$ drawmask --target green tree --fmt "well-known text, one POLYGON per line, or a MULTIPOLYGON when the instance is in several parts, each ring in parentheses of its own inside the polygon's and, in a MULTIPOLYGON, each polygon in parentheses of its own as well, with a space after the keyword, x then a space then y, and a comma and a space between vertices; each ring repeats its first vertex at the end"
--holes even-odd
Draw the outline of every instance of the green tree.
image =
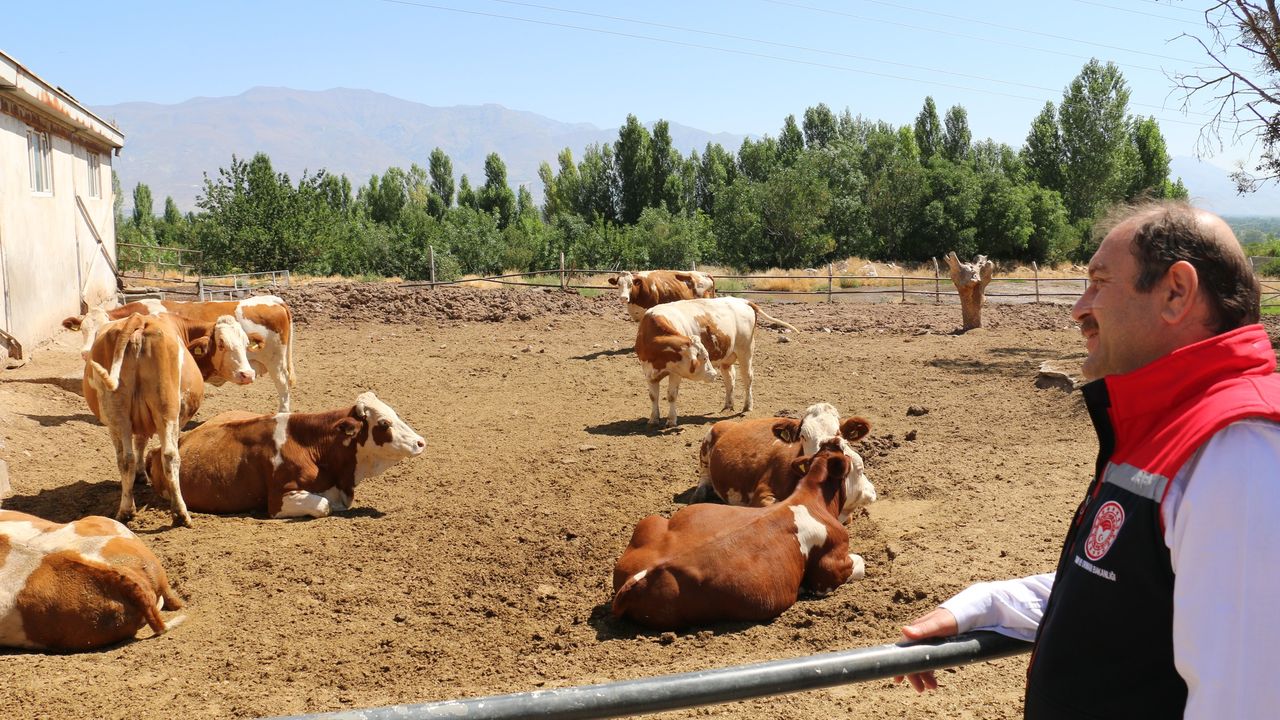
POLYGON ((639 218, 641 211, 652 204, 654 184, 654 173, 650 134, 634 115, 629 114, 624 125, 619 131, 619 137, 614 146, 614 153, 619 191, 618 196, 620 219, 624 224, 634 224, 639 218))
POLYGON ((948 109, 944 121, 942 156, 951 161, 956 162, 966 159, 969 153, 972 136, 968 121, 967 112, 961 105, 955 105, 948 109))
POLYGON ((927 96, 920 112, 917 116, 914 127, 915 139, 919 149, 920 158, 925 161, 942 152, 944 144, 943 130, 934 100, 931 96, 927 96))
POLYGON ((592 144, 585 149, 583 159, 578 168, 579 189, 577 207, 577 214, 593 223, 598 220, 615 224, 619 219, 620 203, 618 197, 618 183, 613 146, 592 144))
POLYGON ((794 114, 787 116, 778 140, 778 161, 784 167, 790 167, 798 160, 804 149, 804 136, 797 124, 794 114))
POLYGON ((652 206, 665 207, 669 213, 680 213, 682 205, 683 185, 681 174, 683 160, 678 150, 674 149, 668 122, 661 119, 654 124, 652 139, 650 145, 652 186, 650 196, 652 206))
POLYGON ((458 207, 463 207, 475 210, 479 208, 479 199, 477 193, 472 189, 469 179, 464 172, 459 181, 458 195, 457 197, 458 207))
POLYGON ((1170 167, 1170 159, 1165 141, 1155 118, 1138 116, 1134 121, 1132 131, 1132 143, 1136 151, 1137 163, 1126 194, 1129 199, 1142 195, 1165 197, 1170 167))
POLYGON ((733 183, 737 174, 737 165, 734 157, 719 144, 708 142, 698 168, 695 194, 698 209, 710 216, 714 215, 716 197, 721 189, 733 183))
POLYGON ((430 190, 435 199, 428 201, 432 214, 438 218, 443 217, 444 212, 453 206, 455 189, 452 163, 450 157, 439 147, 435 147, 430 155, 429 160, 428 172, 430 179, 430 190))
POLYGON ((133 194, 133 208, 131 218, 132 224, 138 231, 145 243, 154 244, 155 237, 154 228, 155 219, 152 194, 149 186, 140 182, 135 187, 133 194))
POLYGON ((370 218, 376 222, 388 225, 395 225, 398 221, 401 213, 409 200, 408 177, 404 171, 397 167, 391 167, 381 176, 373 175, 367 186, 361 190, 359 197, 367 208, 370 218))
POLYGON ((499 229, 505 228, 515 216, 516 204, 515 196, 507 181, 507 172, 505 164, 497 153, 490 153, 485 159, 485 182, 479 193, 478 202, 479 208, 494 215, 497 220, 499 229))
POLYGON ((1127 113, 1130 92, 1120 70, 1112 63, 1102 64, 1094 58, 1086 64, 1079 75, 1069 84, 1059 108, 1059 118, 1063 151, 1063 197, 1072 221, 1092 219, 1105 206, 1126 196, 1137 160, 1131 137, 1132 124, 1127 113))
POLYGON ((739 172, 748 179, 755 182, 764 182, 780 164, 778 142, 767 135, 759 141, 754 141, 749 138, 744 139, 737 156, 739 172))
POLYGON ((831 109, 824 103, 820 103, 816 106, 807 108, 804 113, 803 128, 804 138, 806 147, 812 149, 823 149, 829 147, 838 137, 837 121, 831 109))
POLYGON ((1027 136, 1022 155, 1029 177, 1043 187, 1060 191, 1065 187, 1063 172, 1065 157, 1057 116, 1057 110, 1053 102, 1049 101, 1033 121, 1027 136))

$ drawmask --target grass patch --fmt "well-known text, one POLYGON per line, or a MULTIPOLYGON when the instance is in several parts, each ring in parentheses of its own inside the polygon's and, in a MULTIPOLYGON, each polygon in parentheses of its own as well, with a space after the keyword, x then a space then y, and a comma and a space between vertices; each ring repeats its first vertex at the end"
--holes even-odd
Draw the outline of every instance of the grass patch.
POLYGON ((1280 305, 1265 305, 1260 308, 1262 315, 1280 315, 1280 305))

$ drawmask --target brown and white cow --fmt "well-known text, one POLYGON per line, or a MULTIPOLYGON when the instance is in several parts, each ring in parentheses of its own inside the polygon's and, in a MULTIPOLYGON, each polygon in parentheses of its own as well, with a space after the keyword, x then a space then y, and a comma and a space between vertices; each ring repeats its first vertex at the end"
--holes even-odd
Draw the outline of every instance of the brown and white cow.
MULTIPOLYGON (((258 373, 270 376, 279 396, 278 410, 287 413, 290 408, 290 388, 295 385, 293 362, 293 325, 290 309, 278 296, 266 295, 237 301, 217 302, 185 302, 149 299, 129 303, 110 310, 101 311, 106 315, 92 312, 82 317, 74 316, 64 319, 62 324, 69 329, 81 331, 83 337, 82 354, 87 356, 98 330, 105 321, 124 318, 135 313, 146 315, 172 314, 197 323, 211 322, 222 316, 229 315, 235 318, 253 342, 248 353, 250 363, 258 373)), ((237 378, 205 373, 203 378, 216 386, 237 378)))
MULTIPOLYGON (((179 429, 196 413, 203 399, 204 385, 195 353, 219 373, 243 383, 252 382, 254 373, 245 356, 249 341, 241 326, 229 315, 216 320, 205 335, 187 345, 188 321, 171 314, 146 316, 136 314, 124 319, 107 323, 98 330, 85 367, 83 385, 87 405, 110 431, 123 486, 116 518, 125 523, 135 514, 133 483, 149 439, 154 435, 159 436, 162 461, 167 470, 164 476, 176 487, 180 479, 178 443, 179 429)), ((179 492, 173 492, 171 505, 175 524, 191 526, 191 519, 179 492)))
POLYGON ((851 468, 844 491, 846 504, 840 509, 839 518, 844 523, 857 508, 868 505, 876 500, 875 488, 865 475, 863 460, 850 444, 866 436, 870 429, 869 422, 861 417, 851 417, 841 420, 837 409, 829 403, 818 403, 808 407, 801 418, 756 418, 737 421, 723 420, 712 425, 703 440, 699 452, 700 484, 694 501, 707 499, 712 492, 731 505, 766 506, 786 497, 794 490, 796 478, 790 466, 797 458, 812 455, 822 443, 834 442, 846 456, 851 468))
POLYGON ((650 270, 633 273, 625 271, 614 277, 609 278, 609 283, 619 288, 621 301, 626 304, 628 312, 633 320, 639 321, 646 310, 659 304, 688 299, 716 297, 714 277, 706 273, 695 271, 650 270))
POLYGON ((763 621, 777 616, 794 604, 802 587, 817 594, 828 594, 847 581, 863 577, 866 567, 861 557, 850 553, 848 531, 836 516, 843 506, 849 460, 834 442, 826 444, 816 455, 792 461, 793 472, 800 478, 796 490, 787 499, 764 508, 703 504, 685 506, 668 519, 656 514, 638 523, 629 545, 613 569, 613 617, 626 618, 655 629, 668 630, 723 621, 763 621))
POLYGON ((182 615, 165 622, 159 610, 177 610, 184 605, 170 587, 162 565, 147 547, 123 525, 105 517, 90 516, 67 524, 53 523, 31 515, 12 511, 0 511, 0 642, 1 646, 62 651, 90 650, 132 638, 145 623, 159 636, 183 621, 182 615))
POLYGON ((662 379, 668 378, 668 428, 677 424, 677 398, 681 379, 690 379, 710 382, 721 377, 725 387, 724 410, 732 410, 734 383, 732 367, 736 362, 745 390, 744 411, 750 410, 753 402, 752 385, 754 376, 752 362, 754 333, 760 318, 792 331, 796 328, 767 314, 755 303, 735 297, 722 297, 678 301, 653 307, 641 318, 634 347, 646 378, 652 405, 649 425, 656 425, 660 421, 659 384, 662 379))
MULTIPOLYGON (((351 408, 317 413, 254 414, 235 410, 219 414, 181 437, 179 448, 184 461, 181 489, 187 507, 198 512, 221 513, 264 511, 272 518, 309 516, 322 517, 351 507, 356 486, 364 479, 378 475, 400 460, 421 454, 427 443, 371 391, 359 395, 351 408)), ((147 460, 150 477, 164 477, 165 469, 159 454, 153 451, 147 460)), ((177 485, 156 483, 164 494, 177 485)))

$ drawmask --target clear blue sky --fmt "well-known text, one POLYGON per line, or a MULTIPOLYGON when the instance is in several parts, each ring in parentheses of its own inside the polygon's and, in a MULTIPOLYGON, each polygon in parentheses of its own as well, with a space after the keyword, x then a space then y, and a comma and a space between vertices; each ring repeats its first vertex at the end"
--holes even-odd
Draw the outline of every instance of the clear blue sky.
MULTIPOLYGON (((932 0, 652 0, 643 3, 576 0, 522 2, 491 0, 276 0, 199 2, 124 0, 114 3, 15 3, 5 9, 1 49, 90 106, 145 100, 169 105, 195 97, 232 96, 258 85, 300 89, 365 88, 433 106, 494 103, 567 121, 615 129, 631 112, 645 122, 664 119, 710 131, 776 136, 786 116, 818 103, 896 124, 911 124, 928 94, 942 111, 956 103, 966 107, 975 139, 987 137, 1021 147, 1031 121, 1047 100, 1060 101, 1064 88, 1092 56, 1119 65, 1132 91, 1131 112, 1158 118, 1172 155, 1197 155, 1197 140, 1210 108, 1198 103, 1187 116, 1166 73, 1204 65, 1203 51, 1180 33, 1206 35, 1201 10, 1210 3, 1174 0, 981 0, 966 3, 932 0)), ((1225 148, 1214 147, 1211 162, 1224 168, 1257 154, 1251 137, 1237 142, 1227 133, 1225 148)))

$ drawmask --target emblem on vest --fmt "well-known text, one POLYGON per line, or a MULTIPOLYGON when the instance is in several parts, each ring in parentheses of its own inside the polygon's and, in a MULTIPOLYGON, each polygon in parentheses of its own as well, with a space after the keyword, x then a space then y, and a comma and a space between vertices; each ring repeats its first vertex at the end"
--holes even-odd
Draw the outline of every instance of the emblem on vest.
POLYGON ((1108 552, 1118 535, 1125 519, 1125 513, 1121 505, 1114 501, 1108 501, 1100 508, 1095 516, 1091 530, 1084 544, 1085 555, 1092 561, 1096 561, 1100 559, 1108 552))

